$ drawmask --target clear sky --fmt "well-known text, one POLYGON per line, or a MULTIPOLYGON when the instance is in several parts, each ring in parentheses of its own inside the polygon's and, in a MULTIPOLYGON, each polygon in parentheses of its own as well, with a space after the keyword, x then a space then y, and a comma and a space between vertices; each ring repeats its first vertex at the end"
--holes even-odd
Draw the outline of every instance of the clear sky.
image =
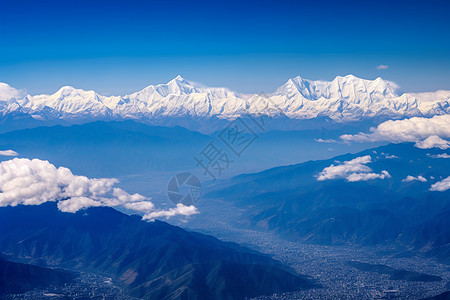
POLYGON ((180 73, 186 79, 212 86, 225 86, 241 92, 271 92, 291 77, 299 75, 305 78, 331 80, 336 76, 350 74, 369 79, 380 77, 396 82, 405 91, 431 91, 439 89, 450 89, 450 1, 393 1, 344 1, 194 1, 140 1, 30 0, 0 0, 0 80, 20 89, 25 89, 32 94, 53 92, 65 84, 85 89, 92 89, 105 94, 124 94, 136 91, 150 84, 166 82, 180 73))

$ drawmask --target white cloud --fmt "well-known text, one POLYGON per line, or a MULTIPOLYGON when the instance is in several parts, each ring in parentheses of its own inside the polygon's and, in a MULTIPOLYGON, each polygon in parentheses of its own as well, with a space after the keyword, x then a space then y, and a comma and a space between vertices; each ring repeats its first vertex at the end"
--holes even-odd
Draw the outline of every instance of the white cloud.
POLYGON ((447 190, 450 189, 450 176, 432 185, 430 189, 432 191, 440 191, 442 192, 447 190))
POLYGON ((324 139, 318 138, 320 139, 314 139, 314 141, 322 143, 336 143, 337 141, 333 139, 324 139))
POLYGON ((422 176, 420 176, 420 175, 416 177, 409 175, 404 179, 403 178, 402 182, 409 182, 414 181, 427 182, 427 179, 422 176))
POLYGON ((69 169, 62 167, 57 168, 47 161, 14 158, 0 163, 0 206, 37 205, 47 202, 57 202, 58 208, 64 212, 73 212, 90 207, 102 206, 119 207, 145 214, 153 213, 155 217, 162 216, 167 218, 178 215, 186 216, 198 212, 195 207, 187 207, 183 205, 168 211, 157 211, 149 198, 139 194, 130 194, 119 188, 113 187, 119 180, 112 178, 91 179, 84 176, 74 175, 69 169))
POLYGON ((395 155, 391 155, 387 153, 381 152, 383 153, 379 153, 385 157, 383 158, 390 159, 395 159, 399 158, 399 157, 395 155))
POLYGON ((385 170, 383 170, 380 174, 374 173, 356 173, 350 174, 347 178, 348 182, 365 181, 379 178, 380 179, 391 178, 390 174, 385 170))
POLYGON ((20 155, 16 152, 12 150, 0 150, 0 156, 17 156, 20 155))
POLYGON ((389 67, 390 66, 386 65, 380 64, 382 65, 377 66, 377 69, 382 70, 388 69, 389 67))
POLYGON ((317 180, 320 181, 343 178, 350 182, 365 181, 378 178, 380 179, 391 178, 390 174, 384 170, 379 174, 371 172, 374 171, 369 167, 365 165, 371 162, 371 158, 370 154, 365 156, 359 157, 349 161, 346 161, 339 165, 332 164, 331 166, 325 168, 319 175, 317 180))
POLYGON ((58 209, 64 212, 77 212, 78 210, 85 209, 91 207, 96 207, 101 206, 103 205, 99 202, 86 197, 73 197, 66 200, 60 201, 58 203, 58 209))
POLYGON ((144 215, 143 219, 146 220, 153 220, 157 218, 161 218, 163 217, 167 219, 176 215, 185 215, 187 216, 199 213, 196 207, 192 205, 188 206, 179 203, 176 208, 173 208, 166 211, 159 211, 151 212, 145 215, 144 215))
POLYGON ((430 157, 435 158, 450 158, 450 154, 449 156, 447 153, 438 154, 434 155, 432 155, 428 153, 427 155, 430 157))
POLYGON ((5 83, 1 83, 0 81, 0 101, 4 100, 8 100, 13 98, 20 99, 22 98, 27 94, 23 91, 21 91, 14 88, 5 83))
POLYGON ((440 136, 433 135, 429 137, 422 141, 416 142, 415 146, 419 148, 424 149, 439 148, 443 150, 450 148, 450 142, 439 137, 440 136))
POLYGON ((414 117, 409 119, 399 120, 390 120, 382 123, 375 128, 371 128, 369 133, 359 133, 355 135, 343 135, 339 137, 345 141, 369 142, 374 141, 387 141, 396 143, 407 142, 416 142, 418 146, 433 146, 433 141, 435 146, 444 148, 447 142, 444 138, 450 138, 450 115, 441 115, 430 118, 414 117), (432 136, 435 136, 441 138, 439 140, 432 136), (429 137, 433 137, 431 139, 427 141, 429 137))

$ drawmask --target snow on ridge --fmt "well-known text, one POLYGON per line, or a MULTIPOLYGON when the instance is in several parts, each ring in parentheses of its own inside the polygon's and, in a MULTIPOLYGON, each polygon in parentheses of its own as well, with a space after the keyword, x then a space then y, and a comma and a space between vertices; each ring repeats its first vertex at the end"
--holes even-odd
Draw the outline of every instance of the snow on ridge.
POLYGON ((366 80, 351 75, 338 76, 332 81, 315 81, 297 77, 290 79, 267 98, 260 95, 242 95, 225 88, 208 88, 178 76, 165 84, 151 85, 135 93, 124 96, 104 96, 92 91, 87 91, 68 86, 63 87, 52 95, 30 95, 24 96, 18 91, 6 84, 0 84, 5 92, 0 95, 0 116, 15 112, 20 112, 44 119, 99 118, 131 118, 136 119, 162 117, 182 117, 189 116, 205 118, 215 117, 224 118, 234 118, 240 115, 251 114, 284 115, 293 119, 307 119, 326 116, 338 122, 358 120, 365 118, 380 117, 400 118, 404 117, 441 115, 450 113, 450 91, 440 91, 432 93, 400 94, 395 83, 378 78, 374 80, 366 80))

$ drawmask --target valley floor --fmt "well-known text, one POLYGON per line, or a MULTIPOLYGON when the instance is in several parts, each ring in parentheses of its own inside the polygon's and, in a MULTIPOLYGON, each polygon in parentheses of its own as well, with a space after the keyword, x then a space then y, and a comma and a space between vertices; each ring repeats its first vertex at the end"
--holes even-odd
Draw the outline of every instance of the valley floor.
POLYGON ((310 276, 318 281, 324 288, 307 290, 301 292, 289 293, 257 298, 261 300, 272 299, 421 299, 427 297, 434 296, 450 289, 448 285, 450 281, 450 267, 427 258, 415 256, 411 257, 395 255, 395 251, 386 247, 330 246, 311 245, 283 240, 272 234, 257 231, 236 229, 222 224, 206 224, 194 230, 208 232, 214 231, 216 236, 223 240, 235 242, 270 255, 295 269, 298 273, 310 276), (348 265, 346 263, 353 260, 373 264, 380 264, 399 269, 440 276, 444 280, 432 282, 395 280, 391 280, 388 275, 362 271, 348 265))
POLYGON ((67 284, 63 286, 51 286, 44 290, 35 290, 27 292, 23 294, 9 295, 0 298, 2 300, 39 300, 43 299, 56 300, 65 300, 69 299, 76 300, 94 299, 105 300, 137 300, 125 294, 123 290, 112 282, 110 278, 107 278, 90 273, 81 273, 74 283, 67 284))

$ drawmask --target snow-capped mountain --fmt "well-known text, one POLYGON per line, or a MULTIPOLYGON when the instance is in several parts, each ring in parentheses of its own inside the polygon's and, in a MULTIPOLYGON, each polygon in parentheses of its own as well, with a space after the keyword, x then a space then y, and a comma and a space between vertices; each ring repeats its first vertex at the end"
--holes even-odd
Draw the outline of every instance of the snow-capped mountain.
POLYGON ((125 119, 152 119, 168 117, 183 117, 232 119, 242 115, 257 115, 286 116, 292 119, 310 119, 318 117, 328 117, 339 122, 351 121, 375 117, 397 118, 415 116, 430 116, 450 113, 450 91, 440 91, 432 93, 421 93, 417 94, 399 93, 397 87, 394 83, 378 78, 374 80, 366 80, 350 75, 343 77, 336 77, 332 82, 308 80, 298 77, 289 80, 271 95, 242 95, 225 88, 207 88, 186 80, 179 76, 165 84, 151 85, 138 92, 124 96, 104 96, 92 91, 87 91, 67 86, 62 88, 52 95, 32 95, 23 96, 22 92, 15 89, 4 83, 0 83, 0 116, 4 117, 14 113, 26 114, 40 120, 66 120, 87 119, 92 120, 125 119))
POLYGON ((439 114, 445 114, 450 112, 448 98, 441 98, 437 93, 434 102, 423 103, 411 94, 398 94, 398 88, 394 83, 378 78, 372 81, 358 78, 352 75, 342 77, 338 76, 332 82, 320 81, 312 81, 298 77, 290 79, 273 94, 271 98, 278 108, 291 118, 298 118, 307 119, 319 116, 327 116, 337 121, 348 121, 371 117, 394 117, 423 116, 439 114))

